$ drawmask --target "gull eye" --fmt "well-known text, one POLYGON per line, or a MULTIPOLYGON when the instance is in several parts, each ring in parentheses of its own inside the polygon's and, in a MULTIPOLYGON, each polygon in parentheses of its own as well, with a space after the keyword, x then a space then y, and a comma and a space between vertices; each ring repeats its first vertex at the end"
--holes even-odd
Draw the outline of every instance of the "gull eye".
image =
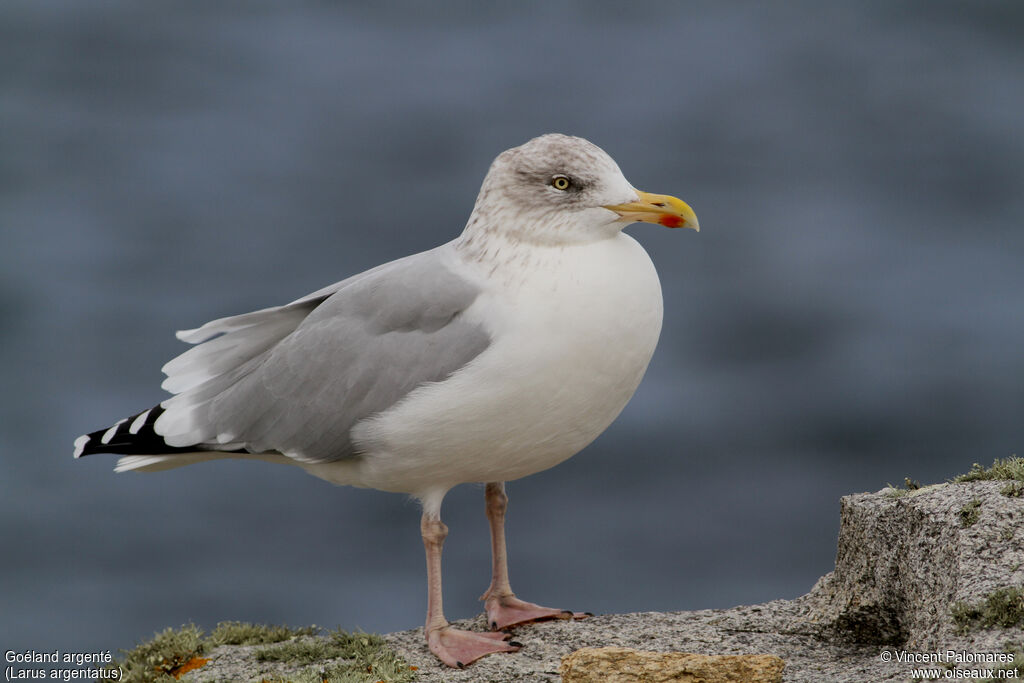
POLYGON ((569 177, 562 175, 554 175, 550 181, 550 185, 555 189, 561 191, 565 191, 570 188, 571 184, 569 177))

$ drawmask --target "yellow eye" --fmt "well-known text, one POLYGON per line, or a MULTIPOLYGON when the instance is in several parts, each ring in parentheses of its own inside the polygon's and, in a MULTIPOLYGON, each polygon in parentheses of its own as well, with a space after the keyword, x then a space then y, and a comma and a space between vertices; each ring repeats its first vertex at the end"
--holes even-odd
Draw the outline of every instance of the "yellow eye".
POLYGON ((561 191, 565 191, 569 189, 571 182, 567 176, 561 175, 554 175, 550 182, 551 186, 557 190, 561 191))

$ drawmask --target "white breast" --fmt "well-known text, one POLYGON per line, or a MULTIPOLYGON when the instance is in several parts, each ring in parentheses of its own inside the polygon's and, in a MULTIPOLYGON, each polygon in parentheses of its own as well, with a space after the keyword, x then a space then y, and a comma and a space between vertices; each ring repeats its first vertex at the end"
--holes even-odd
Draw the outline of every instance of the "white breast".
POLYGON ((617 416, 637 388, 655 348, 662 322, 662 299, 657 274, 646 252, 632 238, 620 233, 616 237, 582 245, 555 247, 520 247, 495 264, 460 260, 454 266, 483 284, 486 289, 466 315, 479 320, 493 336, 491 347, 445 381, 420 387, 394 407, 357 425, 352 434, 366 454, 357 468, 345 467, 344 482, 319 467, 309 471, 333 481, 415 494, 468 482, 513 480, 550 467, 571 456, 595 439, 617 416))

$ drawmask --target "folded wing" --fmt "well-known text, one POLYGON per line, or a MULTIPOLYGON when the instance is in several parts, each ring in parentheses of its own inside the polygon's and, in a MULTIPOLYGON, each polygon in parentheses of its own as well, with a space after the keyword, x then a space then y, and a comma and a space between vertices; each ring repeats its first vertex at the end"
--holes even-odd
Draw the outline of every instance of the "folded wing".
POLYGON ((321 290, 287 305, 216 320, 177 336, 198 345, 166 364, 163 387, 175 394, 156 408, 76 441, 76 455, 103 452, 181 457, 195 452, 248 453, 280 453, 302 462, 328 462, 357 456, 350 434, 357 421, 390 408, 420 384, 441 381, 473 360, 491 343, 488 333, 463 315, 479 294, 477 286, 463 279, 444 264, 440 248, 395 261, 321 290))

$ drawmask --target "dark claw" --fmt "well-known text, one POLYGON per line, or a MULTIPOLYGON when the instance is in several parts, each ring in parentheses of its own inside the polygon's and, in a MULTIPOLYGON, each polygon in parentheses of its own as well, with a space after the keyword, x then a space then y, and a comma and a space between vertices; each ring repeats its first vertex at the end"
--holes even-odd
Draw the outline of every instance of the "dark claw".
POLYGON ((521 643, 517 641, 508 641, 507 645, 515 647, 523 647, 522 643, 521 643))
POLYGON ((493 630, 491 631, 496 631, 497 629, 497 625, 496 621, 492 621, 490 625, 490 628, 493 630))
POLYGON ((594 613, 590 612, 584 612, 583 614, 587 617, 591 617, 595 616, 594 613))
POLYGON ((456 664, 459 669, 464 669, 465 667, 465 665, 460 661, 456 661, 456 664))

